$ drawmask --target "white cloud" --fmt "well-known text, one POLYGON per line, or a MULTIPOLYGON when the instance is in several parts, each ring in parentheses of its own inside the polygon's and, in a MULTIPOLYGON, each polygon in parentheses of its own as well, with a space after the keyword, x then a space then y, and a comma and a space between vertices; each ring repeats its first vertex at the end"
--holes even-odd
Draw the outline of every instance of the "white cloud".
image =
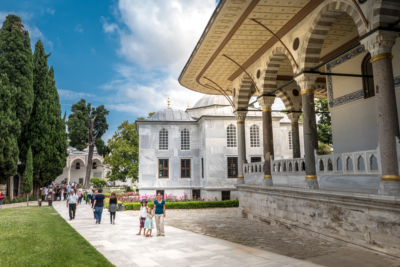
POLYGON ((83 29, 81 24, 79 24, 75 27, 75 31, 77 31, 83 33, 83 29))
POLYGON ((58 89, 59 97, 60 95, 60 100, 79 100, 83 98, 88 98, 88 97, 92 98, 96 98, 96 96, 92 94, 82 93, 80 93, 68 90, 58 89))
POLYGON ((116 24, 109 24, 103 18, 103 27, 106 32, 110 32, 119 31, 120 37, 120 46, 119 53, 124 56, 128 60, 148 69, 155 67, 166 67, 175 77, 179 74, 194 48, 202 33, 216 5, 215 0, 193 0, 189 1, 185 0, 154 0, 140 1, 120 0, 118 6, 122 21, 126 29, 121 31, 116 24))

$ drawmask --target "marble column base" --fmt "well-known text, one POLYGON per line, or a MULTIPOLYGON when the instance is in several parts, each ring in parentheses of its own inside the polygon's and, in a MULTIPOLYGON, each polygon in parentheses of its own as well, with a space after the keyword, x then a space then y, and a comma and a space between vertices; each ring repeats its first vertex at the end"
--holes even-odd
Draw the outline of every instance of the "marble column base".
POLYGON ((273 186, 273 182, 272 178, 264 178, 263 181, 263 185, 268 186, 273 186))
POLYGON ((245 178, 238 178, 237 180, 237 184, 245 184, 244 179, 245 178))
POLYGON ((304 183, 304 189, 319 189, 318 180, 316 179, 311 179, 309 180, 305 180, 304 183))
POLYGON ((381 181, 379 187, 378 193, 382 195, 400 196, 400 181, 381 181))

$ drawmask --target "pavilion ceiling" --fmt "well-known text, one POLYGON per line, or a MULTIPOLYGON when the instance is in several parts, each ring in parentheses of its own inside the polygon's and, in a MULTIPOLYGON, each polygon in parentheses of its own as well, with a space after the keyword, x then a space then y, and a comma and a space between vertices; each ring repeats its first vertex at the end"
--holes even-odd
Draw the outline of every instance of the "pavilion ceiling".
MULTIPOLYGON (((185 67, 179 79, 181 84, 189 89, 208 94, 218 94, 220 93, 203 85, 211 83, 202 77, 211 79, 224 89, 229 88, 233 76, 239 72, 238 66, 222 55, 226 54, 241 65, 249 65, 253 59, 260 56, 271 42, 277 42, 270 32, 249 19, 256 19, 265 25, 276 34, 281 37, 324 0, 220 0, 222 1, 211 19, 202 37, 185 67)), ((323 48, 327 48, 342 38, 354 32, 354 23, 349 16, 343 15, 335 27, 331 29, 323 48)), ((280 71, 284 75, 293 75, 289 61, 285 61, 280 71)))

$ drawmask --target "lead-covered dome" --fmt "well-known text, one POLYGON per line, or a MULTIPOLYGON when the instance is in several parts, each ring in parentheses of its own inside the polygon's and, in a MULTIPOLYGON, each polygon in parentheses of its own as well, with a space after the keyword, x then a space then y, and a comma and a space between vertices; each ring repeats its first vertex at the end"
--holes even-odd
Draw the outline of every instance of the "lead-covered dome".
POLYGON ((191 116, 190 118, 189 114, 182 110, 167 108, 169 109, 164 109, 157 112, 148 120, 157 121, 195 121, 191 116))
POLYGON ((195 104, 193 108, 197 108, 211 106, 231 106, 228 100, 222 95, 205 95, 195 104))

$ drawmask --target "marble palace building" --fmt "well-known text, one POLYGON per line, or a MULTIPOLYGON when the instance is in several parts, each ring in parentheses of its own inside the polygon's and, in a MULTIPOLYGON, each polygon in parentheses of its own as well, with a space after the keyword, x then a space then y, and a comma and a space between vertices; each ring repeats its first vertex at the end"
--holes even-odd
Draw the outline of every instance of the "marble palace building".
MULTIPOLYGON (((192 108, 188 108, 186 111, 170 108, 158 111, 147 121, 136 121, 139 137, 139 178, 138 185, 141 194, 155 194, 159 192, 181 196, 185 193, 189 196, 205 199, 234 199, 239 196, 235 185, 239 177, 238 162, 238 126, 230 103, 223 95, 205 95, 192 108)), ((264 162, 262 130, 263 125, 261 110, 250 107, 245 126, 244 124, 246 152, 246 162, 264 162)), ((300 153, 303 149, 302 143, 297 148, 292 141, 292 134, 291 121, 284 113, 274 112, 272 117, 275 158, 282 159, 292 158, 293 152, 300 153)), ((299 127, 302 131, 302 122, 299 127)))
MULTIPOLYGON (((398 230, 400 217, 400 141, 399 117, 400 95, 400 0, 220 0, 179 78, 180 84, 190 90, 210 95, 224 96, 231 106, 214 110, 210 108, 192 109, 180 113, 180 126, 173 122, 151 122, 140 124, 143 148, 141 157, 150 164, 142 169, 142 180, 155 179, 145 185, 150 191, 151 186, 168 187, 175 177, 180 178, 182 189, 195 186, 207 196, 214 197, 234 186, 237 190, 229 189, 232 196, 239 196, 238 216, 278 225, 289 225, 292 230, 370 250, 398 257, 400 253, 400 234, 398 230), (327 99, 332 118, 333 154, 319 155, 318 151, 315 98, 327 99), (270 109, 276 98, 280 98, 286 106, 293 149, 289 158, 284 150, 286 134, 280 134, 276 114, 270 109), (158 143, 157 130, 161 135, 163 127, 168 133, 169 143, 175 151, 147 151, 148 143, 158 143), (199 132, 190 135, 193 154, 179 148, 182 133, 199 132), (252 125, 260 126, 260 149, 252 147, 252 125), (159 159, 160 173, 169 165, 168 180, 157 179, 155 158, 159 159), (237 151, 229 147, 229 125, 235 126, 237 151), (229 108, 231 117, 220 120, 206 116, 229 108), (232 168, 228 161, 233 156, 237 164, 237 179, 228 179, 232 168), (251 108, 251 98, 256 98, 262 109, 261 114, 251 108), (194 179, 186 180, 187 170, 191 171, 194 179), (298 117, 303 114, 303 125, 299 128, 298 117), (252 157, 258 157, 262 161, 252 162, 252 157)), ((179 116, 172 111, 166 110, 159 113, 159 120, 169 121, 179 116)))

